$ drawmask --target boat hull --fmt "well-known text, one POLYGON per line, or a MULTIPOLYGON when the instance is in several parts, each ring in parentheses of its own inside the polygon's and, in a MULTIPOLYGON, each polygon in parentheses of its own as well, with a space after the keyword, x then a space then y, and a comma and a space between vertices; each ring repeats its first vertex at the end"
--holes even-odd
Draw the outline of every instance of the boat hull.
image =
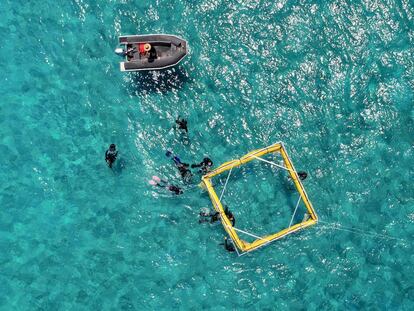
POLYGON ((132 50, 134 51, 125 56, 125 61, 120 63, 120 71, 138 71, 159 70, 171 67, 177 65, 187 54, 187 42, 184 40, 173 35, 161 34, 151 34, 149 35, 128 35, 119 37, 119 44, 125 46, 125 50, 132 50), (139 52, 139 46, 148 42, 151 46, 150 54, 144 55, 139 52))

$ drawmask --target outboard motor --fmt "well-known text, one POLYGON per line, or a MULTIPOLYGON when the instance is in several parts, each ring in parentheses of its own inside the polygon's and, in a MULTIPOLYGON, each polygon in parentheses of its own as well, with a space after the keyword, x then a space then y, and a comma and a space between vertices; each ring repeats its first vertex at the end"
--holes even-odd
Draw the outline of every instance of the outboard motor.
POLYGON ((120 56, 125 56, 126 53, 124 49, 120 47, 119 47, 115 49, 115 53, 120 56))

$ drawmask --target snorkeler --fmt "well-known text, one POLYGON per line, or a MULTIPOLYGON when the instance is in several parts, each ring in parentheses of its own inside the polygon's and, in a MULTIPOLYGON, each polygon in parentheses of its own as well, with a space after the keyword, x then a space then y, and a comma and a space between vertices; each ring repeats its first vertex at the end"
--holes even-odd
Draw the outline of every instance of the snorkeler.
POLYGON ((178 128, 179 130, 186 131, 184 132, 188 133, 187 120, 183 118, 179 118, 181 117, 179 115, 175 121, 176 125, 177 123, 176 128, 178 128))
POLYGON ((168 182, 162 179, 161 179, 157 176, 152 176, 152 180, 149 181, 149 184, 163 188, 167 189, 168 190, 174 194, 178 195, 183 193, 182 189, 177 186, 170 184, 168 184, 168 182))
MULTIPOLYGON (((300 180, 302 181, 306 179, 308 175, 307 172, 303 171, 299 171, 298 173, 297 171, 297 174, 300 180)), ((292 176, 288 176, 289 180, 291 177, 292 176)))
POLYGON ((220 243, 220 245, 224 245, 224 247, 227 251, 231 252, 235 252, 235 248, 233 244, 233 243, 228 242, 228 240, 226 236, 224 239, 224 243, 220 243))
POLYGON ((301 171, 297 173, 299 177, 302 181, 306 179, 308 174, 306 172, 302 171, 301 171))
POLYGON ((199 223, 203 223, 208 222, 213 223, 219 220, 220 218, 220 213, 218 212, 212 211, 214 212, 205 213, 207 212, 200 212, 199 216, 203 217, 205 218, 200 218, 199 221, 199 223))
POLYGON ((190 170, 188 169, 189 165, 189 164, 181 162, 180 158, 177 156, 173 156, 172 152, 171 151, 167 151, 166 154, 167 157, 171 157, 172 155, 172 159, 174 163, 178 169, 182 178, 183 178, 185 182, 190 182, 193 175, 192 174, 190 170))
POLYGON ((117 157, 118 153, 118 151, 116 151, 116 146, 115 144, 111 144, 108 150, 106 151, 105 156, 105 160, 110 168, 112 168, 112 165, 115 161, 117 157))
POLYGON ((194 168, 201 167, 199 171, 199 172, 204 174, 208 173, 213 165, 213 163, 211 159, 207 157, 205 157, 202 162, 201 162, 198 164, 193 164, 192 163, 191 168, 194 168))
POLYGON ((232 212, 229 210, 227 205, 225 205, 225 210, 224 210, 227 217, 231 222, 233 227, 235 226, 235 218, 232 212))
MULTIPOLYGON (((199 219, 199 223, 203 223, 208 222, 213 223, 219 220, 220 218, 220 213, 216 211, 212 210, 214 211, 206 212, 202 211, 199 215, 204 218, 199 219)), ((225 214, 227 217, 231 222, 233 227, 235 226, 235 218, 232 212, 228 209, 227 205, 225 205, 225 211, 224 209, 225 214)))

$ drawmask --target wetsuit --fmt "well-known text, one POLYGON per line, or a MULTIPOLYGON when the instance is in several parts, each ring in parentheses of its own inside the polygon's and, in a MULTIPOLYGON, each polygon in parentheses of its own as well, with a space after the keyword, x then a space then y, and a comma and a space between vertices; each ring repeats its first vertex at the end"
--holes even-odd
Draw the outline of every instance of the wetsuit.
POLYGON ((169 188, 167 189, 177 195, 182 194, 183 192, 180 188, 174 185, 170 185, 166 188, 169 188))
POLYGON ((189 181, 191 179, 192 175, 191 171, 188 169, 189 165, 190 164, 184 163, 182 163, 180 159, 176 156, 175 157, 174 155, 173 160, 178 169, 180 173, 180 174, 185 181, 189 181))
POLYGON ((149 52, 148 61, 149 62, 153 62, 157 57, 157 53, 154 47, 155 46, 151 46, 151 48, 149 52))
POLYGON ((215 214, 210 214, 211 219, 210 222, 212 223, 219 220, 220 218, 220 213, 218 212, 213 213, 215 214))
POLYGON ((190 170, 188 169, 189 165, 190 164, 184 163, 183 164, 178 156, 174 156, 171 151, 168 150, 166 153, 167 158, 172 156, 172 159, 174 163, 178 169, 181 175, 185 182, 190 182, 191 180, 192 174, 190 170))
POLYGON ((226 237, 225 239, 224 246, 227 251, 231 252, 235 252, 235 248, 233 244, 227 241, 229 240, 226 237))
POLYGON ((156 176, 153 176, 152 184, 150 180, 150 184, 155 185, 162 188, 165 188, 177 195, 181 194, 183 193, 182 189, 177 186, 170 184, 165 180, 161 179, 156 176), (156 179, 153 178, 156 177, 156 179))
POLYGON ((182 166, 177 166, 178 170, 179 170, 180 174, 184 180, 189 180, 192 176, 192 175, 191 171, 187 169, 184 165, 180 165, 182 166))
POLYGON ((230 212, 227 206, 228 205, 225 205, 225 213, 227 217, 231 222, 233 227, 235 226, 235 218, 231 211, 230 212))
POLYGON ((231 213, 227 214, 226 215, 231 222, 233 227, 235 226, 235 219, 232 213, 230 212, 231 213))
POLYGON ((307 173, 303 171, 299 171, 301 172, 298 172, 298 175, 299 177, 302 181, 306 179, 307 177, 307 173))
POLYGON ((208 173, 210 169, 213 165, 213 163, 211 159, 207 157, 205 157, 202 162, 201 162, 198 164, 193 164, 192 163, 191 168, 194 168, 201 167, 200 172, 204 174, 208 173))
POLYGON ((108 164, 109 167, 112 168, 112 165, 115 161, 117 157, 118 151, 114 150, 112 150, 108 149, 105 154, 105 159, 108 164))
MULTIPOLYGON (((200 213, 200 216, 205 217, 210 217, 210 223, 213 223, 219 220, 220 218, 220 213, 218 212, 211 213, 211 212, 207 214, 203 213, 200 213)), ((200 219, 199 222, 200 223, 208 222, 208 220, 206 219, 200 219)))
POLYGON ((178 129, 183 130, 187 133, 188 133, 187 121, 185 119, 181 119, 178 117, 176 121, 175 121, 178 126, 178 129))

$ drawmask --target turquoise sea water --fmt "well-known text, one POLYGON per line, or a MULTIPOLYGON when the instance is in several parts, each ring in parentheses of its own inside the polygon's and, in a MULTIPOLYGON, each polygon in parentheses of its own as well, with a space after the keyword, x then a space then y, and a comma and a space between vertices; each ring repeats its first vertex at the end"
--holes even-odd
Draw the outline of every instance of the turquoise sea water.
MULTIPOLYGON (((67 1, 1 1, 0 6, 0 151, 2 156, 0 210, 0 305, 2 310, 163 310, 175 309, 249 310, 412 310, 414 306, 413 238, 414 230, 413 149, 414 125, 414 3, 408 0, 348 1, 67 1), (180 178, 164 151, 171 147, 186 162, 194 163, 209 155, 216 165, 278 141, 284 142, 297 169, 310 173, 304 184, 322 223, 239 258, 220 247, 225 233, 221 225, 198 224, 199 209, 209 207, 210 199, 197 187, 186 186, 181 197, 155 191, 147 184, 152 175, 160 175, 181 186, 180 178), (179 67, 161 72, 126 74, 119 72, 119 59, 113 52, 120 34, 174 33, 188 40, 191 53, 179 67), (179 114, 188 118, 190 144, 186 144, 170 129, 179 114), (118 145, 121 157, 112 172, 104 162, 104 151, 112 141, 118 145), (398 238, 402 240, 381 238, 332 228, 331 223, 398 238)), ((278 179, 274 182, 266 164, 231 178, 225 196, 240 226, 263 234, 273 227, 266 222, 272 215, 288 224, 297 196, 277 185, 289 184, 278 179), (271 216, 251 219, 249 215, 263 215, 271 216)))

